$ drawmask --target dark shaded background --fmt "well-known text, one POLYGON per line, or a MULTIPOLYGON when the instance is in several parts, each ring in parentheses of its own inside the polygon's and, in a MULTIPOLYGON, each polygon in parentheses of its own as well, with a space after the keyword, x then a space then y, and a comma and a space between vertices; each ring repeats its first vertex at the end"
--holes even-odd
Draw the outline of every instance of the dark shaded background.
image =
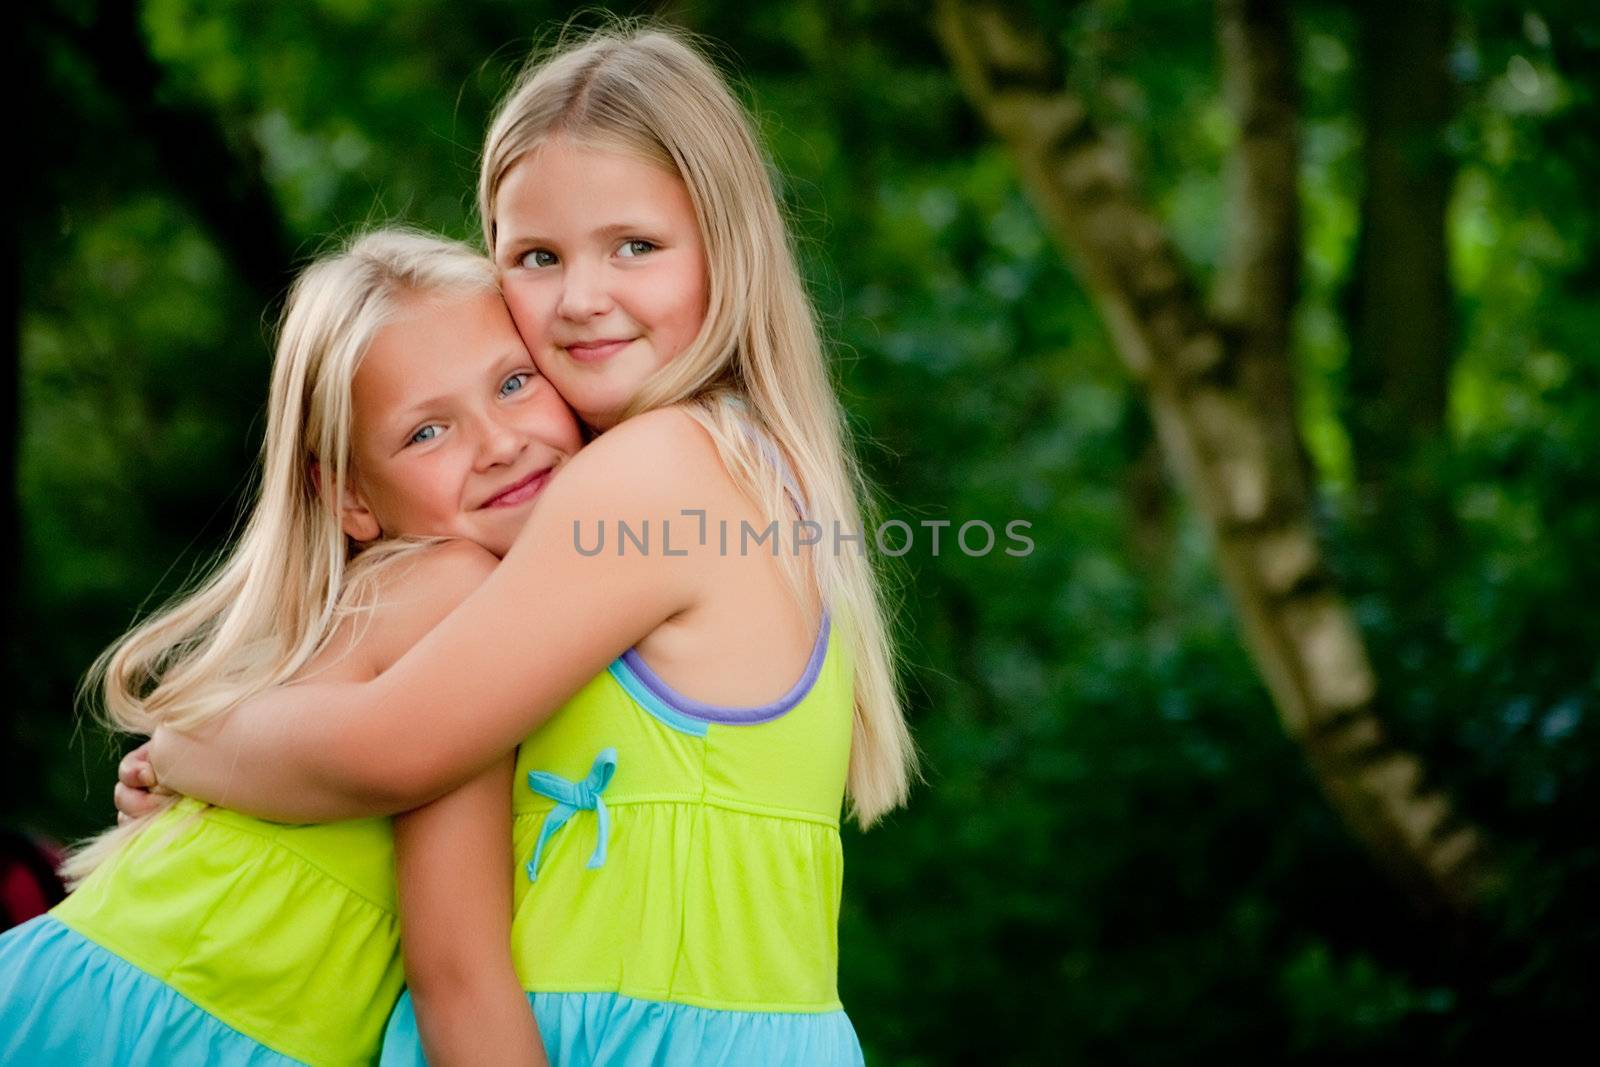
MULTIPOLYGON (((873 1063, 1324 1063, 1362 1055, 1444 1062, 1537 1046, 1596 1001, 1595 834, 1600 563, 1600 242, 1592 194, 1600 180, 1600 10, 1573 3, 1294 4, 1294 55, 1301 110, 1302 277, 1293 333, 1295 408, 1315 482, 1318 529, 1369 643, 1386 724, 1494 842, 1511 890, 1464 921, 1423 921, 1365 855, 1319 793, 1244 654, 1203 527, 1165 469, 1147 414, 1080 286, 1019 187, 1012 161, 963 98, 921 3, 795 1, 639 6, 712 36, 761 120, 868 460, 897 518, 1033 522, 1033 555, 972 557, 922 541, 902 561, 907 674, 929 783, 878 831, 847 836, 842 990, 873 1063), (1441 240, 1375 244, 1384 212, 1433 220, 1441 240), (1429 82, 1420 50, 1431 40, 1445 75, 1429 82)), ((214 556, 231 531, 259 442, 272 317, 292 269, 335 235, 394 218, 471 238, 475 159, 490 108, 535 39, 572 13, 568 5, 484 0, 329 0, 292 4, 51 2, 19 9, 16 188, 8 244, 8 397, 5 621, 12 687, 1 731, 0 822, 64 839, 106 824, 116 743, 74 718, 74 686, 97 651, 214 556)), ((1224 106, 1210 3, 1101 1, 1023 5, 1140 166, 1140 180, 1200 280, 1212 276, 1226 241, 1223 174, 1236 133, 1224 106)))

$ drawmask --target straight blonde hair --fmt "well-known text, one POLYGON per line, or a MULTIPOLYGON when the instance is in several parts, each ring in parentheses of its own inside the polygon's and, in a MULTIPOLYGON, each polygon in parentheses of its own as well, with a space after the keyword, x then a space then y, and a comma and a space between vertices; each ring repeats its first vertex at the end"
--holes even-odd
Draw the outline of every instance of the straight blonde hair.
MULTIPOLYGON (((115 731, 147 736, 159 726, 189 728, 220 716, 251 696, 288 681, 322 650, 343 618, 370 610, 378 571, 433 539, 395 539, 357 546, 343 532, 338 508, 350 478, 353 379, 378 330, 393 320, 407 298, 498 290, 497 276, 489 260, 465 244, 393 227, 359 235, 307 267, 294 282, 281 318, 271 380, 258 486, 240 537, 207 577, 107 648, 90 668, 79 697, 115 731)), ((154 813, 95 836, 72 853, 62 871, 76 884, 147 826, 154 813)), ((177 798, 162 796, 163 810, 177 798)))
MULTIPOLYGON (((676 30, 618 22, 534 60, 499 107, 487 136, 480 173, 479 206, 488 250, 496 254, 496 202, 507 173, 530 152, 554 138, 640 158, 682 179, 697 213, 709 269, 707 314, 697 339, 645 383, 623 416, 680 404, 707 429, 730 473, 770 520, 786 515, 781 475, 745 427, 751 423, 771 437, 791 464, 812 518, 823 530, 871 534, 863 523, 873 514, 870 489, 857 462, 829 374, 811 302, 802 282, 765 157, 746 111, 706 57, 676 30)), ((783 553, 787 577, 797 594, 812 586, 840 623, 855 661, 855 713, 847 793, 852 814, 864 828, 904 802, 915 773, 915 752, 904 714, 881 577, 865 552, 838 552, 838 542, 823 538, 835 550, 818 552, 808 572, 796 553, 783 553)))

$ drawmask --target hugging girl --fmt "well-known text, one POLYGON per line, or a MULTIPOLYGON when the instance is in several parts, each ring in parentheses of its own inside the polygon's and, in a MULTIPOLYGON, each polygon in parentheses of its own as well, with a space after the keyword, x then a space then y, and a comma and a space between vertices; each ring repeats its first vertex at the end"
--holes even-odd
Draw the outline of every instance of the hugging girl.
POLYGON ((123 727, 152 735, 147 758, 125 763, 125 786, 159 783, 163 793, 120 792, 135 817, 79 856, 80 888, 52 913, 0 937, 0 1058, 22 1062, 541 1062, 561 1064, 853 1064, 862 1054, 836 988, 842 806, 865 827, 905 799, 913 763, 878 586, 869 559, 849 551, 721 552, 700 523, 860 526, 865 490, 851 454, 810 307, 750 118, 705 58, 670 32, 604 31, 534 66, 500 108, 485 146, 479 198, 490 261, 427 237, 375 233, 307 269, 280 330, 260 495, 238 546, 207 584, 129 634, 100 661, 106 708, 123 727), (674 552, 581 553, 573 531, 595 521, 673 527, 674 552))

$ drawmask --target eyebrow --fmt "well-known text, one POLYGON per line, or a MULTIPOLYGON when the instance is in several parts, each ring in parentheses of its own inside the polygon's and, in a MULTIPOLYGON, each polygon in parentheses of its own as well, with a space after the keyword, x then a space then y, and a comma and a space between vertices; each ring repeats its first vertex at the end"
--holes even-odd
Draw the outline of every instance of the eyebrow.
MULTIPOLYGON (((659 233, 666 228, 659 222, 650 223, 635 221, 628 221, 609 224, 591 231, 587 236, 604 240, 648 233, 659 233)), ((535 234, 520 234, 513 231, 504 236, 508 245, 529 246, 555 243, 549 238, 535 234)))
MULTIPOLYGON (((428 410, 442 406, 450 400, 449 395, 438 395, 419 402, 394 414, 390 420, 398 426, 408 423, 428 410)), ((531 358, 524 348, 506 351, 490 365, 494 371, 487 377, 494 379, 502 376, 507 366, 516 363, 531 363, 531 358)))

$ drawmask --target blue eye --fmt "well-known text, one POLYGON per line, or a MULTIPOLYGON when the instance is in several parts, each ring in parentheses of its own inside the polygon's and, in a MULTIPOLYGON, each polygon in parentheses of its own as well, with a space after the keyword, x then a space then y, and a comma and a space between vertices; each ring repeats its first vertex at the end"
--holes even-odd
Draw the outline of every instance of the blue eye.
POLYGON ((504 397, 521 390, 525 387, 527 381, 532 375, 527 372, 520 372, 509 377, 501 386, 499 396, 504 397))
POLYGON ((521 266, 532 269, 553 266, 558 260, 554 253, 544 249, 534 249, 522 254, 519 261, 521 266))
POLYGON ((644 255, 652 251, 656 250, 657 246, 652 242, 641 239, 629 239, 623 243, 619 249, 619 254, 630 258, 644 255))
POLYGON ((425 443, 436 438, 440 429, 437 424, 429 424, 418 429, 409 439, 409 443, 425 443))

